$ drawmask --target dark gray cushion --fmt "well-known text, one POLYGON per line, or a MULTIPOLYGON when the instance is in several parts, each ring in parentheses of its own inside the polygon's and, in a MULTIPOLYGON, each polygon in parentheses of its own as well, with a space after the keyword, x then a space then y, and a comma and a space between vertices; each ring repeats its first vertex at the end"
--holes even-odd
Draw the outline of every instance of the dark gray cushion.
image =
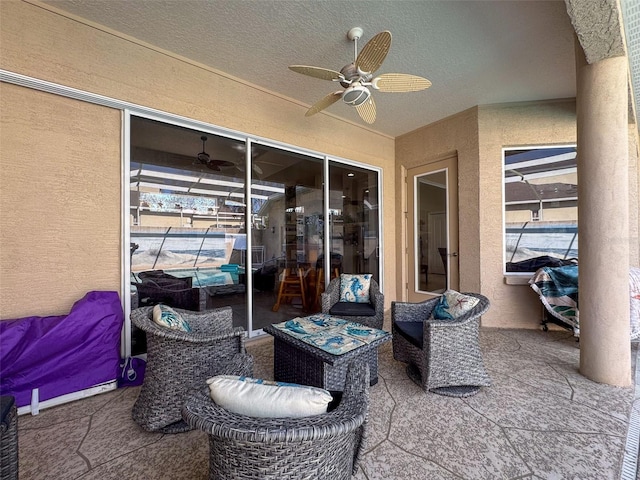
POLYGON ((341 302, 338 302, 332 306, 329 312, 331 315, 340 316, 375 316, 376 312, 374 307, 369 303, 341 302))
POLYGON ((397 331, 408 341, 417 347, 423 350, 423 327, 424 323, 420 321, 396 321, 395 324, 397 331))

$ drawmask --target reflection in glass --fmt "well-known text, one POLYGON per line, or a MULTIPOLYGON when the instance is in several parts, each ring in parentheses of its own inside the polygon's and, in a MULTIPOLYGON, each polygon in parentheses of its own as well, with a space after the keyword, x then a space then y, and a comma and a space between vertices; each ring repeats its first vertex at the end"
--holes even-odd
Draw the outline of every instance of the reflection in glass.
POLYGON ((379 232, 378 173, 359 167, 329 162, 329 207, 331 242, 330 241, 332 271, 335 275, 335 266, 342 273, 371 273, 376 281, 380 284, 379 232))
MULTIPOLYGON (((232 306, 234 323, 253 333, 267 325, 320 311, 320 296, 327 281, 341 272, 370 273, 379 281, 378 173, 330 161, 331 235, 330 274, 325 276, 325 198, 324 159, 258 143, 243 141, 131 116, 130 189, 131 290, 132 308, 160 303, 196 311, 227 306, 232 306), (246 209, 247 158, 251 167, 251 207, 246 209), (250 277, 253 290, 248 291, 250 277)), ((136 351, 136 331, 132 332, 134 354, 144 352, 144 346, 136 351)))
MULTIPOLYGON (((244 186, 241 167, 245 159, 239 148, 242 142, 209 134, 202 141, 203 133, 132 116, 131 127, 130 197, 130 218, 132 307, 163 303, 174 307, 197 311, 225 306, 233 306, 234 324, 247 328, 246 301, 246 248, 244 186)), ((136 354, 136 334, 135 330, 132 334, 132 349, 136 354)))
POLYGON ((448 241, 447 218, 447 198, 446 171, 440 171, 421 176, 416 178, 417 226, 415 230, 417 236, 416 243, 418 247, 418 254, 416 258, 415 272, 418 277, 417 282, 420 291, 438 293, 442 293, 446 290, 448 283, 448 260, 447 249, 448 241))
POLYGON ((561 260, 567 260, 578 257, 577 164, 576 147, 562 147, 518 149, 504 149, 505 228, 505 271, 510 272, 535 272, 540 266, 550 265, 561 260))
POLYGON ((253 249, 264 261, 254 262, 253 321, 253 330, 260 329, 269 324, 279 322, 318 311, 320 303, 316 294, 317 262, 323 251, 323 213, 324 207, 322 185, 323 160, 261 145, 253 145, 252 157, 261 165, 262 175, 256 174, 252 182, 252 192, 255 199, 252 204, 252 235, 253 249), (276 181, 261 180, 268 168, 272 174, 268 177, 276 181))

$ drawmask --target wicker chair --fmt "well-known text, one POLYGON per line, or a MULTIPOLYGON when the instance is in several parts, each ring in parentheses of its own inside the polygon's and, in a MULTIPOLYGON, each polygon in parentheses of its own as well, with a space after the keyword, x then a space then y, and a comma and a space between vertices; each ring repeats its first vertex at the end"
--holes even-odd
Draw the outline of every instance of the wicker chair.
POLYGON ((132 323, 147 333, 147 364, 142 388, 132 410, 132 417, 144 430, 171 433, 183 432, 192 429, 182 420, 181 407, 187 397, 204 386, 207 378, 220 374, 251 375, 253 370, 252 357, 245 352, 245 331, 240 327, 233 327, 231 306, 203 312, 193 312, 174 308, 188 322, 192 329, 190 333, 166 328, 158 325, 152 319, 152 307, 142 307, 131 312, 132 323))
POLYGON ((379 286, 375 280, 371 279, 369 294, 370 298, 370 304, 359 304, 353 303, 349 305, 352 308, 363 308, 367 312, 358 313, 356 312, 348 314, 344 313, 342 309, 338 310, 336 307, 343 305, 343 302, 339 302, 340 296, 340 277, 332 279, 326 290, 321 296, 322 313, 334 315, 349 321, 357 322, 372 328, 382 329, 384 318, 384 296, 380 291, 379 286))
POLYGON ((349 367, 345 389, 336 407, 323 414, 299 418, 257 418, 232 413, 215 404, 209 397, 207 392, 201 392, 190 397, 183 407, 183 418, 192 426, 208 433, 210 450, 209 480, 254 479, 298 479, 335 480, 350 479, 357 470, 360 456, 363 452, 369 397, 369 377, 368 366, 362 362, 354 362, 349 367))
POLYGON ((478 392, 480 387, 490 385, 490 379, 484 367, 479 342, 480 316, 489 309, 489 300, 480 294, 464 293, 479 299, 478 304, 470 311, 453 320, 429 320, 433 309, 440 299, 436 298, 420 303, 410 303, 392 302, 392 339, 394 359, 407 364, 407 374, 416 383, 426 390, 443 395, 462 397, 470 396, 478 392))
POLYGON ((0 480, 17 480, 19 468, 18 455, 17 407, 13 396, 5 395, 0 397, 0 412, 1 416, 0 423, 0 480))

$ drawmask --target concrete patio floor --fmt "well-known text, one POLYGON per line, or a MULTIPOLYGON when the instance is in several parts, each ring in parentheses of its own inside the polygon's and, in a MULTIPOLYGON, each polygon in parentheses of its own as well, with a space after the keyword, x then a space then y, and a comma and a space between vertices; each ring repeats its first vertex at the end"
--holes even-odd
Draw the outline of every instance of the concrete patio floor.
MULTIPOLYGON (((379 383, 371 388, 370 427, 366 451, 355 480, 397 479, 636 479, 637 432, 629 428, 640 408, 635 388, 618 388, 594 383, 579 374, 579 345, 567 331, 482 329, 481 342, 485 363, 494 384, 472 397, 461 399, 426 393, 408 379, 404 364, 394 361, 390 342, 380 348, 379 383)), ((41 411, 38 416, 22 415, 18 420, 19 439, 20 480, 63 479, 183 479, 196 480, 208 478, 208 446, 206 434, 196 431, 175 435, 143 432, 131 419, 131 409, 140 388, 132 386, 41 411)), ((271 337, 249 342, 248 349, 255 357, 255 377, 273 378, 273 347, 271 337)), ((631 344, 635 379, 637 344, 631 344)))

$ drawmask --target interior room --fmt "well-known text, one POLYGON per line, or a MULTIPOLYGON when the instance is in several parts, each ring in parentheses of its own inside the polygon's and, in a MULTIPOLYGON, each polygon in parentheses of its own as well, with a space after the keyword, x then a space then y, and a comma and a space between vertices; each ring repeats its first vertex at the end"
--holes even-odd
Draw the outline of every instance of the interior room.
MULTIPOLYGON (((202 315, 231 308, 233 329, 241 329, 255 377, 283 381, 278 366, 284 357, 272 326, 330 311, 329 296, 346 275, 372 282, 371 304, 390 339, 369 354, 369 439, 359 454, 354 478, 622 478, 637 470, 636 342, 640 334, 640 146, 637 117, 640 82, 640 7, 632 0, 602 2, 577 0, 513 1, 338 2, 233 0, 199 1, 8 0, 0 2, 0 244, 0 328, 27 317, 35 333, 59 317, 72 318, 96 292, 115 292, 120 308, 102 307, 83 326, 116 318, 119 339, 110 331, 87 351, 103 346, 114 367, 110 378, 95 378, 53 394, 40 379, 27 382, 17 368, 34 369, 19 353, 56 350, 62 359, 74 348, 3 334, 1 392, 20 387, 17 420, 20 478, 140 478, 144 469, 161 478, 208 478, 208 434, 198 429, 175 434, 144 431, 130 415, 143 387, 124 375, 147 360, 149 333, 132 321, 132 312, 164 305, 202 315), (448 398, 416 385, 398 354, 395 303, 421 304, 446 299, 449 291, 481 295, 490 304, 478 317, 478 348, 491 381, 464 398, 448 398), (571 277, 562 292, 547 290, 559 271, 541 268, 560 268, 571 277), (37 453, 44 437, 51 437, 50 456, 37 453)), ((83 344, 83 328, 63 334, 70 345, 83 344)))

